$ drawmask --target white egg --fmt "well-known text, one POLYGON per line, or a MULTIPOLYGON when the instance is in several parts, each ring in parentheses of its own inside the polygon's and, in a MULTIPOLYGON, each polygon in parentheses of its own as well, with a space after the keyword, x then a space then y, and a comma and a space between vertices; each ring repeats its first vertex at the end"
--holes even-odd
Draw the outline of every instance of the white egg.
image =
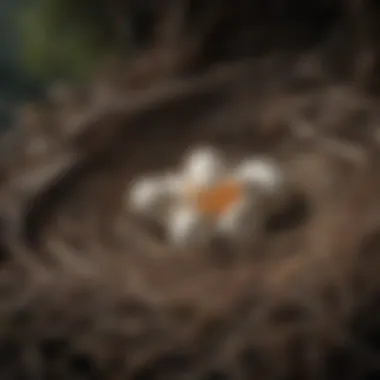
POLYGON ((276 163, 269 159, 263 158, 259 159, 251 159, 243 160, 241 164, 234 170, 234 175, 238 180, 250 187, 262 190, 269 193, 277 193, 282 189, 284 182, 284 175, 280 167, 276 163))
POLYGON ((135 182, 130 189, 127 200, 128 207, 135 212, 146 216, 155 217, 162 217, 167 210, 177 190, 178 184, 176 179, 171 176, 158 176, 154 177, 149 177, 143 178, 135 182))
POLYGON ((195 187, 208 187, 213 185, 221 179, 225 171, 225 166, 222 157, 215 149, 207 147, 201 147, 191 151, 185 159, 183 170, 183 175, 186 182, 195 187))
POLYGON ((172 211, 167 220, 168 235, 168 239, 170 243, 179 248, 194 247, 198 247, 206 243, 211 235, 211 230, 205 219, 203 219, 201 214, 195 209, 186 204, 182 204, 172 208, 172 211))

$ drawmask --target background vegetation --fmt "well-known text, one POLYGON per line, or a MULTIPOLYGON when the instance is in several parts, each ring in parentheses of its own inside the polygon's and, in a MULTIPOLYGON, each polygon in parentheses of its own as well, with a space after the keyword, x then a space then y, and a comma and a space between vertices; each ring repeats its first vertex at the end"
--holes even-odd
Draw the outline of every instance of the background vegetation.
POLYGON ((129 11, 133 10, 144 15, 151 5, 150 1, 139 1, 133 2, 121 0, 2 0, 0 7, 0 77, 0 127, 9 124, 12 106, 22 101, 36 98, 40 96, 45 85, 54 78, 59 77, 81 79, 87 78, 92 71, 96 62, 106 53, 114 50, 129 54, 132 48, 132 37, 128 18, 129 11))

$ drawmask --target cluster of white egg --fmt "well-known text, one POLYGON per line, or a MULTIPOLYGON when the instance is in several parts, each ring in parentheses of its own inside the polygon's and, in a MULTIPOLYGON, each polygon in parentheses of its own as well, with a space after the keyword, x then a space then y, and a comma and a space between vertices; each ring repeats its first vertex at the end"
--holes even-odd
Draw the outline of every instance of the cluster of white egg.
POLYGON ((263 157, 245 159, 234 165, 228 165, 220 152, 211 147, 199 147, 186 154, 180 169, 175 172, 143 177, 134 181, 127 195, 127 207, 137 214, 160 222, 166 230, 169 244, 182 248, 207 245, 216 234, 237 242, 250 238, 262 220, 264 204, 268 199, 278 197, 284 188, 285 180, 282 169, 271 158, 263 157))

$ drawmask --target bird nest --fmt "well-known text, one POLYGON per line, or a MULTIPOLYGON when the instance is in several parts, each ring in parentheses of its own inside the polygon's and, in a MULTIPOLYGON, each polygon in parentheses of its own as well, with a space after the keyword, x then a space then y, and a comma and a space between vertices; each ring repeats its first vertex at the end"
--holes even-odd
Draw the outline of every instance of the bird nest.
MULTIPOLYGON (((8 134, 2 144, 15 147, 3 169, 1 192, 2 231, 1 320, 0 349, 6 359, 0 366, 1 378, 59 378, 202 379, 372 378, 379 374, 378 270, 380 242, 379 230, 380 210, 378 100, 359 89, 353 81, 342 84, 317 69, 320 55, 308 52, 298 55, 296 61, 277 56, 219 64, 190 75, 183 73, 147 88, 114 88, 110 82, 105 99, 100 99, 96 79, 86 95, 57 88, 51 94, 50 104, 25 108, 18 135, 8 134), (276 197, 260 198, 259 206, 265 209, 259 228, 232 242, 220 241, 200 248, 193 238, 182 240, 179 247, 162 237, 162 224, 150 219, 156 208, 148 208, 148 216, 142 221, 126 201, 135 180, 148 174, 175 173, 187 151, 206 145, 223 153, 230 169, 253 157, 267 157, 281 173, 276 197)), ((178 199, 190 199, 204 213, 218 214, 241 195, 244 183, 225 174, 208 188, 198 187, 196 175, 178 199)), ((249 220, 235 231, 251 225, 249 220)), ((256 206, 249 215, 258 215, 256 206)))

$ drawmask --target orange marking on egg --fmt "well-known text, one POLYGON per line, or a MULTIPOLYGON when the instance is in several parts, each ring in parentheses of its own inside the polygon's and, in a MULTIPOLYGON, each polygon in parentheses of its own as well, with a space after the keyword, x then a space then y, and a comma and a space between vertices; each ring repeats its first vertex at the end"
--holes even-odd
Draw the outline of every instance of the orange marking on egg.
POLYGON ((204 190, 197 192, 193 193, 195 200, 197 208, 203 213, 212 216, 218 216, 222 213, 231 205, 239 200, 242 196, 243 190, 240 184, 233 181, 223 181, 218 185, 210 189, 204 190))

